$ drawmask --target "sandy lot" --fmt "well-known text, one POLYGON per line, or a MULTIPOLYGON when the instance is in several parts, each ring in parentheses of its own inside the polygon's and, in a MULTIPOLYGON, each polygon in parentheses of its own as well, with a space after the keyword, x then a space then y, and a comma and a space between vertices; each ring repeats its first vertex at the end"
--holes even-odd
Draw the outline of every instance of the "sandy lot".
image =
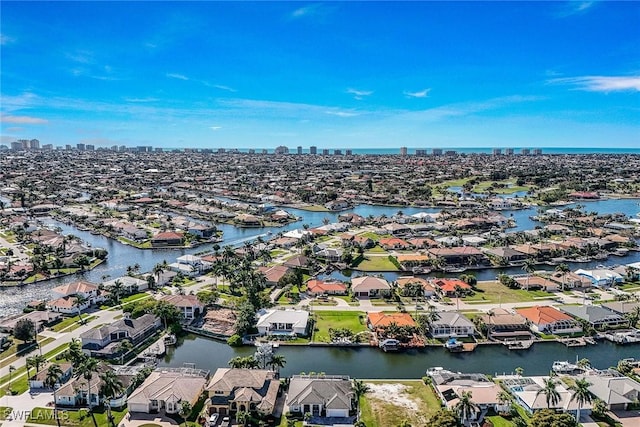
POLYGON ((370 388, 369 396, 395 405, 396 406, 402 407, 412 411, 417 411, 419 408, 417 403, 409 395, 405 393, 406 386, 402 384, 378 384, 366 383, 370 388))

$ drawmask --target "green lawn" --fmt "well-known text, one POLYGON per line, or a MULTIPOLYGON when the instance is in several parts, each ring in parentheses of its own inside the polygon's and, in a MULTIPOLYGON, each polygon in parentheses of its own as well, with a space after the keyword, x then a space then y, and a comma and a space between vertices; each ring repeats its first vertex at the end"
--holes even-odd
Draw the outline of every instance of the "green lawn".
POLYGON ((0 406, 0 420, 5 420, 7 416, 11 413, 12 409, 13 408, 8 407, 0 406))
MULTIPOLYGON (((51 327, 51 330, 55 332, 62 332, 60 331, 68 332, 72 331, 76 329, 81 326, 83 326, 79 323, 79 319, 78 315, 73 317, 67 318, 58 323, 51 327)), ((83 316, 82 320, 85 324, 97 318, 95 316, 83 316)))
POLYGON ((640 290, 640 283, 638 282, 627 282, 618 287, 622 290, 627 291, 635 291, 640 290))
MULTIPOLYGON (((107 412, 102 408, 94 408, 93 412, 93 416, 89 415, 85 409, 76 411, 68 410, 59 410, 59 417, 62 426, 75 427, 86 427, 105 426, 110 425, 107 418, 107 412)), ((50 425, 56 425, 56 421, 53 416, 53 409, 47 408, 42 408, 38 407, 33 409, 29 421, 39 424, 50 425)), ((112 410, 112 414, 114 418, 115 425, 118 425, 128 410, 126 408, 122 410, 112 410)))
POLYGON ((389 254, 388 253, 385 249, 378 245, 377 245, 372 248, 366 250, 365 255, 365 257, 367 253, 385 254, 389 254))
POLYGON ((431 387, 427 386, 420 380, 409 380, 407 381, 367 381, 367 384, 400 384, 406 387, 401 393, 402 397, 413 400, 418 405, 418 410, 412 410, 396 404, 389 400, 373 397, 370 393, 366 394, 360 399, 361 419, 368 426, 396 426, 406 419, 413 425, 426 425, 426 419, 433 413, 439 410, 441 406, 440 401, 431 387))
POLYGON ((478 291, 472 296, 463 298, 463 300, 471 302, 480 301, 498 303, 533 302, 538 300, 547 298, 551 299, 557 296, 552 293, 544 291, 534 290, 511 289, 496 281, 487 281, 485 282, 479 282, 476 287, 478 291))
POLYGON ((329 328, 337 329, 338 328, 346 328, 356 333, 367 330, 364 321, 365 312, 338 311, 324 311, 322 312, 316 312, 314 315, 316 323, 315 324, 315 330, 313 337, 313 341, 318 342, 330 342, 329 332, 329 328), (363 316, 363 321, 360 320, 360 316, 363 316))
POLYGON ((354 268, 354 269, 362 271, 370 271, 374 272, 385 271, 398 271, 398 268, 389 260, 387 256, 372 256, 368 257, 364 257, 354 268))

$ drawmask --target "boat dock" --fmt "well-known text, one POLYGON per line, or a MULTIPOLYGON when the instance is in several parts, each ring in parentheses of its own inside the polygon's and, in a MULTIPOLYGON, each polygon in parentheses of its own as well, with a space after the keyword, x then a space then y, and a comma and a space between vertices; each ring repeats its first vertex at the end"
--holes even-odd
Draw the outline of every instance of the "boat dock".
POLYGON ((528 349, 532 346, 534 341, 532 340, 506 340, 502 343, 510 350, 521 350, 528 349))
POLYGON ((157 341, 153 343, 145 350, 139 356, 143 358, 154 357, 159 357, 163 356, 166 352, 165 337, 166 339, 167 335, 162 335, 157 341))

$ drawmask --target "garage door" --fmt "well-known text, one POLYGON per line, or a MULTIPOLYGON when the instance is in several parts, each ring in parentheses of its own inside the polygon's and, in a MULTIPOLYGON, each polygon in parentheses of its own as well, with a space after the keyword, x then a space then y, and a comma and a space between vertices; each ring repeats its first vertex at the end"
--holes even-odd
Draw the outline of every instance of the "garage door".
POLYGON ((349 412, 345 409, 327 409, 327 416, 330 417, 347 417, 349 412))

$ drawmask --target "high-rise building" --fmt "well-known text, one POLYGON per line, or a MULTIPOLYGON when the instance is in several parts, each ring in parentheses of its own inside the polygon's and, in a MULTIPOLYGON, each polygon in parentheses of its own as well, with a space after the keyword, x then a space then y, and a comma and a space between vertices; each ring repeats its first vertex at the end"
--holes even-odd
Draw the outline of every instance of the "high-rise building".
POLYGON ((514 153, 514 149, 512 148, 506 148, 505 150, 505 154, 508 155, 513 155, 514 153))
POLYGON ((249 149, 248 152, 248 154, 255 154, 255 149, 249 149))
POLYGON ((530 154, 530 150, 527 148, 522 148, 521 151, 521 155, 528 155, 530 154))
POLYGON ((317 154, 317 147, 315 146, 310 146, 310 154, 315 154, 313 155, 317 154))
POLYGON ((417 149, 416 152, 416 156, 426 156, 427 152, 427 150, 423 149, 417 149))
POLYGON ((342 150, 340 149, 335 149, 334 151, 334 155, 342 155, 342 150))
POLYGON ((39 150, 40 148, 40 143, 38 139, 31 139, 29 142, 29 149, 32 150, 39 150))
POLYGON ((432 154, 435 156, 441 156, 443 154, 443 150, 439 148, 435 148, 432 150, 432 154))
POLYGON ((350 149, 346 149, 345 151, 345 155, 348 156, 352 156, 353 154, 352 150, 350 149))
POLYGON ((495 148, 492 150, 492 154, 495 156, 498 156, 502 154, 502 150, 499 148, 495 148))
POLYGON ((444 155, 449 156, 453 156, 457 155, 457 152, 454 150, 448 150, 444 152, 444 155))
POLYGON ((407 147, 400 147, 400 155, 403 156, 407 156, 407 147))
POLYGON ((330 151, 329 149, 323 149, 322 151, 322 155, 329 155, 330 151))
POLYGON ((46 144, 42 146, 42 149, 46 151, 52 151, 53 149, 53 144, 46 144))
POLYGON ((84 143, 77 143, 76 145, 76 149, 80 151, 85 151, 86 149, 86 147, 84 143))
POLYGON ((288 154, 289 152, 288 148, 285 146, 279 146, 274 150, 275 154, 288 154))
POLYGON ((533 155, 542 155, 542 149, 538 148, 537 148, 533 150, 533 155))
POLYGON ((95 146, 91 144, 87 144, 89 145, 85 145, 87 146, 85 147, 87 151, 95 151, 95 146))
POLYGON ((299 155, 303 154, 303 150, 302 146, 297 146, 297 154, 299 155))
POLYGON ((266 149, 262 149, 261 152, 263 154, 268 154, 268 150, 266 149))

